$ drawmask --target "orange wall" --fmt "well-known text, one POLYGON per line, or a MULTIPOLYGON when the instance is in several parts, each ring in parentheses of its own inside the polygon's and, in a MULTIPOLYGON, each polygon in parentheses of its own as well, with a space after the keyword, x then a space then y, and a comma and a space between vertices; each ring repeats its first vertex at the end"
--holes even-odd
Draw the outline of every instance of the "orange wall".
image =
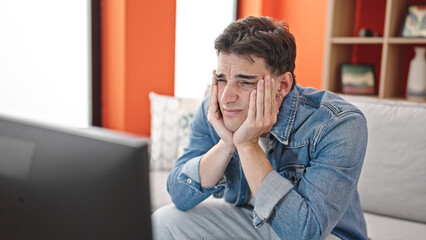
POLYGON ((125 6, 125 0, 102 0, 102 7, 102 77, 102 125, 105 127, 125 131, 125 114, 124 109, 125 103, 124 99, 125 89, 125 6))
POLYGON ((175 0, 138 1, 134 0, 102 0, 102 115, 103 127, 109 128, 141 135, 150 135, 150 106, 148 94, 151 90, 161 94, 174 95, 174 54, 175 32, 175 16, 176 4, 175 0))
MULTIPOLYGON (((151 90, 165 95, 174 95, 174 66, 175 22, 176 0, 139 1, 135 0, 102 0, 102 119, 104 127, 142 135, 150 136, 150 105, 148 94, 151 90)), ((269 16, 284 20, 289 23, 291 32, 295 35, 297 47, 296 67, 295 71, 297 82, 304 86, 311 86, 317 88, 321 88, 322 69, 327 0, 239 0, 239 17, 244 17, 249 15, 260 16, 269 16)))
POLYGON ((268 16, 283 20, 289 24, 290 31, 295 36, 297 48, 296 67, 295 69, 296 81, 303 86, 308 86, 321 89, 324 49, 325 40, 327 0, 262 0, 239 0, 239 11, 238 18, 242 18, 250 15, 257 16, 268 16))

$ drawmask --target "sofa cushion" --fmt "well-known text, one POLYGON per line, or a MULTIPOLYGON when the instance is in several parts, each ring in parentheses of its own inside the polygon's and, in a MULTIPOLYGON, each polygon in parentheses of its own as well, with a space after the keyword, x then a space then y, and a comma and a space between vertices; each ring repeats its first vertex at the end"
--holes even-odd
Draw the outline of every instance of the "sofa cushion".
POLYGON ((366 116, 369 136, 367 150, 358 187, 362 205, 365 211, 390 216, 426 223, 426 104, 376 99, 363 97, 342 96, 358 107, 366 116))
POLYGON ((149 174, 150 178, 150 189, 151 207, 152 211, 154 211, 159 208, 172 202, 170 196, 167 191, 167 179, 170 172, 169 171, 159 170, 151 170, 149 174))
POLYGON ((151 107, 151 154, 150 169, 167 170, 172 168, 176 160, 176 156, 178 143, 178 126, 179 122, 178 113, 178 107, 179 103, 177 98, 150 93, 149 95, 151 107))
MULTIPOLYGON (((151 170, 149 174, 150 180, 150 191, 151 207, 152 213, 159 208, 168 204, 172 203, 171 198, 167 190, 167 182, 168 176, 170 172, 162 170, 151 170)), ((212 194, 211 196, 206 199, 205 202, 224 202, 224 198, 214 198, 212 194)))
POLYGON ((151 153, 150 168, 154 170, 171 170, 173 167, 178 157, 183 153, 183 149, 188 142, 188 137, 190 130, 190 124, 196 110, 201 103, 202 99, 181 98, 169 96, 161 95, 151 92, 149 95, 151 107, 151 153))
POLYGON ((364 213, 367 225, 367 233, 369 238, 376 240, 400 240, 404 239, 417 240, 424 240, 426 235, 426 224, 417 222, 410 221, 378 215, 370 213, 364 213))

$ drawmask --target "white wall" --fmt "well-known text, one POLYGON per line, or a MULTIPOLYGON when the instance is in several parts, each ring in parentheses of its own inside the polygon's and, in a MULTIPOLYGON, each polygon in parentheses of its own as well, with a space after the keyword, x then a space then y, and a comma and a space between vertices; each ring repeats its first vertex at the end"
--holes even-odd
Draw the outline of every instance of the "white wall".
POLYGON ((207 88, 211 81, 212 71, 217 68, 217 56, 214 47, 214 41, 229 24, 236 19, 236 0, 177 0, 176 13, 176 39, 175 62, 175 96, 179 97, 202 98, 207 88))
POLYGON ((90 126, 91 105, 90 84, 90 32, 90 0, 0 0, 0 114, 15 116, 45 122, 80 127, 90 126))

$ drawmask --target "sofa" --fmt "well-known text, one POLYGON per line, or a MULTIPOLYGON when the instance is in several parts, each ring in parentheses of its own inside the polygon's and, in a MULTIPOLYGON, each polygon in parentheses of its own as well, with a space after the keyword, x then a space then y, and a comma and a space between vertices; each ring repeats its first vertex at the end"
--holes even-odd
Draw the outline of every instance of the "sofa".
MULTIPOLYGON (((359 108, 366 116, 369 136, 366 155, 358 186, 361 201, 364 211, 369 238, 377 240, 398 240, 403 239, 426 240, 426 104, 348 95, 341 96, 359 108)), ((152 128, 151 135, 152 141, 150 181, 152 211, 172 202, 166 190, 166 183, 168 174, 176 158, 180 154, 189 130, 189 124, 197 105, 202 101, 195 99, 191 100, 164 96, 154 94, 150 96, 152 111, 152 128), (177 145, 169 149, 158 149, 158 145, 169 147, 171 145, 157 140, 161 139, 159 131, 164 131, 163 138, 168 133, 175 131, 177 145), (157 105, 160 98, 165 106, 174 100, 171 109, 175 118, 174 124, 165 124, 173 118, 169 115, 165 116, 167 110, 157 105), (167 164, 157 164, 172 154, 167 164), (173 152, 168 156, 164 156, 164 151, 173 152), (185 115, 187 120, 182 121, 185 115), (189 108, 184 107, 189 104, 189 108), (167 128, 177 128, 173 130, 167 128)), ((222 201, 224 200, 210 198, 206 201, 222 201)))

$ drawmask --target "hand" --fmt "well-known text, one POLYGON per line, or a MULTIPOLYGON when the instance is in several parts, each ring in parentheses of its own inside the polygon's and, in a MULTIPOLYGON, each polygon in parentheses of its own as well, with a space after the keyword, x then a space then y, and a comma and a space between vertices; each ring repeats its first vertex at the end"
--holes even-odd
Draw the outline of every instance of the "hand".
POLYGON ((234 148, 233 139, 233 133, 226 128, 223 121, 223 118, 218 105, 218 91, 217 80, 215 75, 216 71, 213 71, 212 83, 211 86, 210 93, 210 97, 208 113, 207 117, 209 122, 210 122, 219 136, 226 145, 231 146, 234 148))
POLYGON ((259 80, 257 84, 257 89, 255 89, 250 93, 249 108, 247 118, 234 134, 233 139, 234 144, 238 148, 245 145, 257 145, 260 136, 270 131, 277 120, 278 109, 277 105, 278 105, 277 101, 275 97, 277 92, 275 80, 270 78, 270 76, 266 76, 265 79, 259 80))

